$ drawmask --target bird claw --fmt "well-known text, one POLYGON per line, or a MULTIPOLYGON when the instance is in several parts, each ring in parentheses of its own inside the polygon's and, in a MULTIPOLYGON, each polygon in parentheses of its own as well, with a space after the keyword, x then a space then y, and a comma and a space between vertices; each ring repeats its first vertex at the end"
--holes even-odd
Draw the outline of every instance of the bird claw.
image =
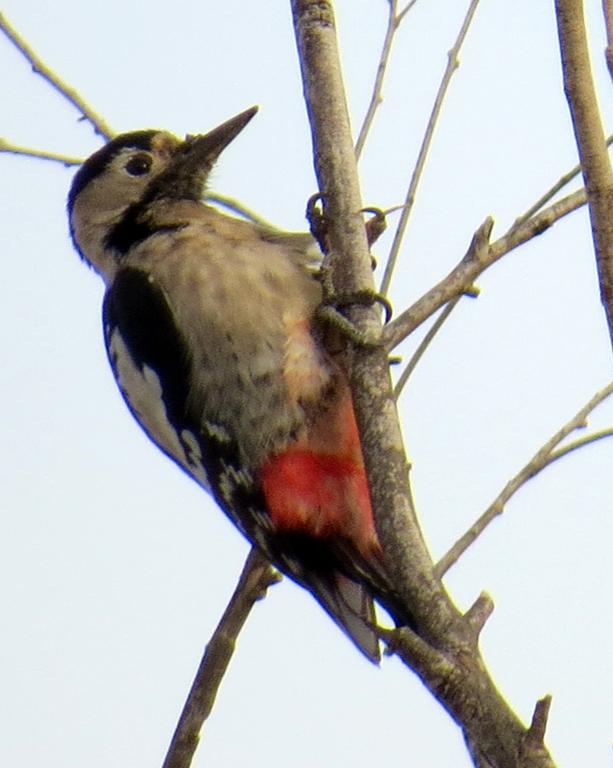
POLYGON ((382 209, 375 207, 368 207, 361 209, 360 213, 371 213, 374 215, 365 224, 367 239, 369 247, 375 243, 387 227, 386 214, 382 209))
MULTIPOLYGON (((324 264, 320 275, 323 287, 324 299, 317 312, 319 319, 333 326, 357 345, 365 347, 380 346, 380 340, 368 338, 364 332, 357 329, 353 323, 342 313, 342 309, 356 303, 372 307, 376 302, 383 307, 386 325, 392 316, 392 305, 385 296, 372 290, 364 290, 346 294, 337 295, 334 290, 329 272, 324 264)), ((325 202, 325 195, 317 193, 308 198, 306 216, 310 226, 310 231, 324 254, 329 254, 328 219, 320 203, 325 202)), ((359 212, 374 214, 365 224, 366 233, 369 247, 379 237, 386 227, 385 213, 379 208, 366 208, 359 212)), ((373 271, 376 266, 376 261, 371 257, 373 271)))
POLYGON ((382 345, 379 337, 374 338, 360 330, 333 305, 322 303, 317 310, 317 317, 319 321, 333 328, 357 346, 364 348, 376 348, 382 345))
POLYGON ((384 314, 384 324, 390 323, 393 313, 393 309, 391 304, 387 298, 382 294, 372 290, 363 290, 341 296, 334 299, 334 304, 341 307, 356 303, 366 306, 372 306, 377 303, 383 308, 384 314))
POLYGON ((392 314, 392 308, 390 302, 382 295, 372 290, 365 290, 343 295, 333 295, 323 301, 317 312, 319 318, 334 327, 358 346, 371 348, 381 346, 380 338, 373 339, 355 326, 353 322, 344 315, 341 310, 354 304, 359 304, 372 307, 376 302, 383 307, 385 315, 385 323, 390 321, 392 314))
MULTIPOLYGON (((328 226, 328 219, 322 206, 317 203, 325 203, 325 195, 319 192, 312 195, 307 201, 306 216, 311 233, 318 243, 320 248, 324 254, 329 253, 328 226)), ((359 213, 370 213, 374 215, 364 224, 369 247, 375 243, 387 227, 386 214, 382 209, 374 207, 365 207, 359 213)), ((373 271, 376 266, 376 261, 371 257, 373 271)))
POLYGON ((311 233, 317 242, 323 254, 329 253, 329 244, 327 235, 328 231, 328 221, 322 207, 318 203, 323 203, 325 199, 324 195, 318 192, 312 195, 307 201, 306 216, 311 233))

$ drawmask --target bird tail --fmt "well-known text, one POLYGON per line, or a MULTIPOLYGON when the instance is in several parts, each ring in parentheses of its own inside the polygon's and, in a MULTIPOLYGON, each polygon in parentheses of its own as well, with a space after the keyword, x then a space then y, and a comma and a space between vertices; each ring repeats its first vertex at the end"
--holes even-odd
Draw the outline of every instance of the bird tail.
POLYGON ((380 647, 376 626, 375 600, 386 610, 397 625, 415 627, 415 623, 387 578, 382 561, 378 557, 366 558, 357 551, 350 541, 318 539, 300 533, 277 533, 268 542, 270 546, 268 555, 277 566, 295 581, 312 593, 334 621, 362 653, 373 663, 380 663, 380 647))
POLYGON ((376 620, 374 601, 365 586, 355 581, 339 571, 310 579, 309 588, 330 616, 368 660, 376 664, 380 663, 380 648, 378 636, 375 630, 376 620))

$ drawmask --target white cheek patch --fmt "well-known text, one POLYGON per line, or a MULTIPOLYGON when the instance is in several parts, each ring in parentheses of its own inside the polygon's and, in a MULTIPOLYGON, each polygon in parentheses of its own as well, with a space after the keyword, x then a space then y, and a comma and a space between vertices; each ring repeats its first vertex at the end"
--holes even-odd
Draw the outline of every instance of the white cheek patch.
POLYGON ((209 491, 209 485, 202 461, 200 446, 192 432, 184 430, 179 434, 168 419, 162 395, 162 389, 159 377, 151 367, 144 366, 142 372, 134 363, 119 331, 115 329, 108 339, 109 354, 117 383, 134 416, 150 438, 168 455, 172 458, 205 489, 209 491))

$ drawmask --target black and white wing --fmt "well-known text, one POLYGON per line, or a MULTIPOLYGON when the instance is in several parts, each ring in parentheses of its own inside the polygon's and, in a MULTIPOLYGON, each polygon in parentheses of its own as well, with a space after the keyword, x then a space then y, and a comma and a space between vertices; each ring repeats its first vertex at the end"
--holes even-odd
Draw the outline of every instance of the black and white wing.
POLYGON ((215 497, 224 511, 247 538, 259 547, 278 568, 315 595, 333 619, 372 662, 379 660, 379 644, 373 629, 375 618, 372 598, 367 589, 343 568, 336 554, 323 542, 304 536, 273 531, 261 488, 250 470, 241 465, 238 447, 224 426, 207 420, 205 406, 191 390, 193 361, 188 342, 176 322, 164 289, 149 275, 139 268, 127 267, 119 271, 105 298, 103 316, 107 352, 119 387, 131 412, 155 444, 215 497))

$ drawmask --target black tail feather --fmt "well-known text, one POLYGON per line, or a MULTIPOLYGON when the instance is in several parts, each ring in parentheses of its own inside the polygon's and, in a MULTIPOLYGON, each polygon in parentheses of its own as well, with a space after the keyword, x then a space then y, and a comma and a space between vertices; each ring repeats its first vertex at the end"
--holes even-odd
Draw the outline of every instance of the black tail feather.
POLYGON ((390 584, 380 560, 368 560, 357 553, 349 541, 340 542, 337 538, 315 539, 305 534, 274 534, 269 541, 270 547, 267 554, 278 568, 313 594, 330 616, 365 656, 373 663, 380 663, 379 641, 375 628, 377 622, 374 605, 375 600, 390 614, 397 626, 409 626, 415 629, 415 622, 390 584))

